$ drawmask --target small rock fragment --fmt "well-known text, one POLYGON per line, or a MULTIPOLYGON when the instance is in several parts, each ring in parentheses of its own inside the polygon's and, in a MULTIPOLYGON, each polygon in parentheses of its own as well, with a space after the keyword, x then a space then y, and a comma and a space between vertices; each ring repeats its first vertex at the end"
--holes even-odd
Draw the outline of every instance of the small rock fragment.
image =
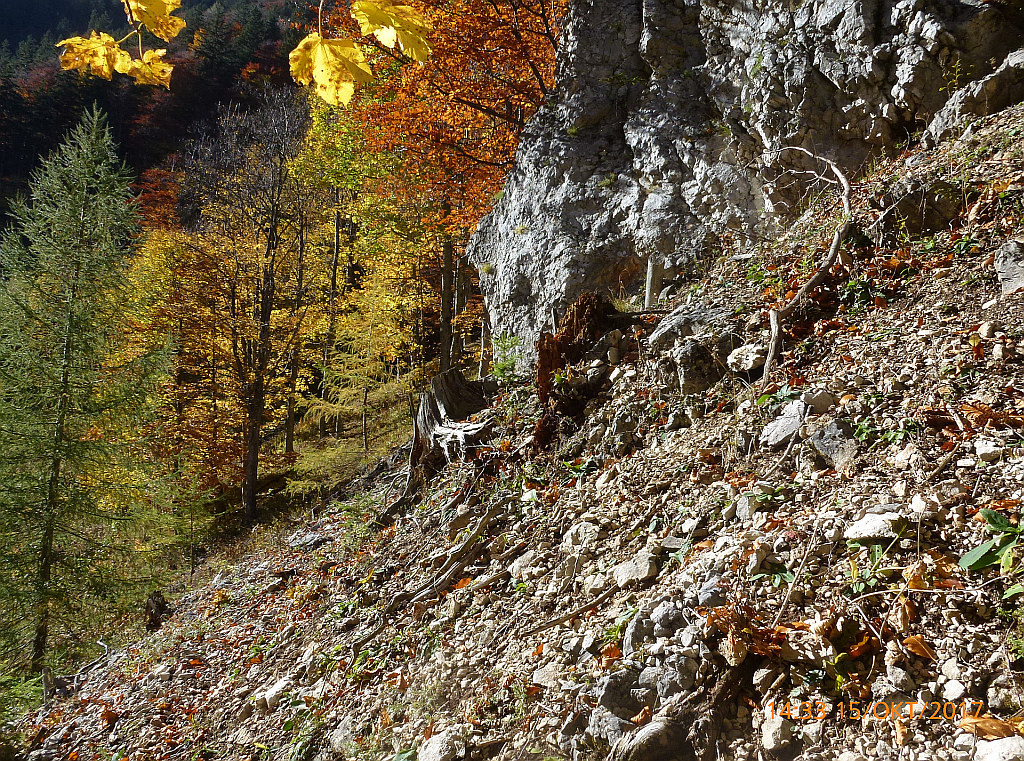
POLYGON ((1016 735, 994 740, 979 740, 976 747, 974 757, 975 761, 1024 761, 1024 737, 1016 735))
POLYGON ((994 257, 994 264, 1000 283, 1002 296, 1017 292, 1024 287, 1024 241, 1018 240, 1009 240, 996 250, 994 257))
POLYGON ((872 539, 894 539, 897 535, 897 529, 903 521, 903 516, 893 511, 879 514, 869 514, 849 526, 844 533, 844 538, 850 541, 861 542, 872 539))
POLYGON ((644 581, 657 575, 658 571, 657 559, 645 548, 633 558, 615 566, 612 573, 618 588, 624 588, 632 583, 644 581))
POLYGON ((793 724, 781 715, 770 713, 761 726, 761 737, 764 750, 770 752, 775 751, 789 744, 792 739, 793 724))
POLYGON ((805 401, 795 400, 786 404, 778 417, 767 425, 763 430, 760 437, 760 445, 774 449, 779 449, 787 445, 798 433, 809 408, 805 401))
POLYGON ((733 372, 750 372, 764 366, 767 358, 767 351, 765 347, 759 344, 746 344, 733 350, 728 356, 726 363, 733 372))

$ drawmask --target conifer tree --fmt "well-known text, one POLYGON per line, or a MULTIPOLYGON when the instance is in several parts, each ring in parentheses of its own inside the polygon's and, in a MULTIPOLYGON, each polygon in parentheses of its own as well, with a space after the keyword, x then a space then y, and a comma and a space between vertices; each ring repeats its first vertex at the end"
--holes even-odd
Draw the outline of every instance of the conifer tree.
POLYGON ((94 107, 32 179, 29 198, 13 207, 14 225, 0 243, 0 566, 0 624, 9 644, 28 651, 31 671, 42 670, 55 629, 70 633, 87 610, 88 600, 107 595, 122 582, 131 529, 139 525, 139 505, 145 504, 139 469, 145 453, 138 434, 161 368, 161 351, 127 342, 126 284, 137 221, 127 173, 117 156, 105 118, 94 107))

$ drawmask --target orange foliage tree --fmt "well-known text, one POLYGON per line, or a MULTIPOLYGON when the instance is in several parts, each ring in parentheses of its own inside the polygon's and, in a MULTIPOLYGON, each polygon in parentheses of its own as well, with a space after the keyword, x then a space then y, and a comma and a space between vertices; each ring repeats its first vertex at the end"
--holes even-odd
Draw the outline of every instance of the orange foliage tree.
MULTIPOLYGON (((389 151, 402 157, 402 171, 388 176, 379 192, 395 198, 424 226, 427 245, 416 272, 428 278, 439 296, 439 370, 446 370, 455 360, 466 334, 474 328, 480 308, 472 271, 459 252, 493 202, 513 161, 521 132, 552 86, 559 25, 567 0, 422 0, 417 6, 431 25, 432 56, 421 64, 407 64, 395 50, 379 45, 378 56, 395 64, 389 69, 378 64, 379 78, 358 93, 354 113, 370 150, 389 151)), ((340 27, 351 22, 340 14, 331 20, 340 27)))
MULTIPOLYGON (((552 84, 560 20, 567 0, 421 0, 419 6, 432 25, 432 56, 422 64, 398 66, 362 93, 356 108, 371 149, 400 151, 406 162, 402 180, 407 193, 446 201, 435 212, 447 227, 471 231, 490 205, 512 163, 521 131, 545 98, 552 84)), ((380 45, 380 55, 402 63, 399 54, 380 45)))

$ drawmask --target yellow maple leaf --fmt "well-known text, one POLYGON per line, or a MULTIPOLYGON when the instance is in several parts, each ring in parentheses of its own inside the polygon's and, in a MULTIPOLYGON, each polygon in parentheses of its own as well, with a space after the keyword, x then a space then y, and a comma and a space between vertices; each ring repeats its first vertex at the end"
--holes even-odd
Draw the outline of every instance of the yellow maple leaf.
POLYGON ((318 33, 312 33, 302 40, 289 55, 291 74, 296 81, 304 85, 314 83, 317 95, 326 102, 335 105, 347 105, 353 95, 356 83, 364 83, 372 80, 372 72, 366 62, 362 50, 350 40, 322 38, 318 33))
POLYGON ((122 0, 129 18, 134 21, 143 24, 155 35, 166 41, 172 41, 187 24, 183 19, 169 15, 180 7, 182 0, 122 0))
POLYGON ((358 21, 362 35, 374 35, 381 43, 390 48, 398 47, 402 53, 414 60, 423 61, 430 56, 430 47, 427 37, 430 27, 427 21, 411 7, 406 5, 394 5, 388 0, 356 0, 352 5, 351 14, 358 21))
POLYGON ((61 67, 66 70, 88 71, 110 81, 114 72, 126 73, 131 68, 131 56, 119 46, 117 42, 108 34, 93 31, 88 39, 78 36, 61 40, 56 46, 64 49, 60 57, 61 67))
POLYGON ((169 89, 173 67, 162 59, 167 50, 162 49, 158 50, 149 50, 145 51, 141 60, 133 58, 131 68, 125 73, 134 78, 138 84, 161 85, 169 89))

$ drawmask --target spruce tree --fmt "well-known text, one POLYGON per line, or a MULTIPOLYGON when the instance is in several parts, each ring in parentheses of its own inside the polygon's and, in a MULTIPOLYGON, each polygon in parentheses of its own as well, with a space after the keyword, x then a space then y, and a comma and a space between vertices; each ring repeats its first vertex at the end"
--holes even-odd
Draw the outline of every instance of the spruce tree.
POLYGON ((33 176, 28 199, 14 204, 13 225, 0 243, 0 554, 0 628, 34 673, 46 664, 49 642, 56 630, 72 635, 97 598, 109 596, 123 578, 129 534, 145 496, 139 482, 139 463, 146 457, 137 434, 161 368, 160 352, 128 344, 125 306, 132 245, 138 226, 127 173, 118 158, 105 118, 94 108, 33 176))

